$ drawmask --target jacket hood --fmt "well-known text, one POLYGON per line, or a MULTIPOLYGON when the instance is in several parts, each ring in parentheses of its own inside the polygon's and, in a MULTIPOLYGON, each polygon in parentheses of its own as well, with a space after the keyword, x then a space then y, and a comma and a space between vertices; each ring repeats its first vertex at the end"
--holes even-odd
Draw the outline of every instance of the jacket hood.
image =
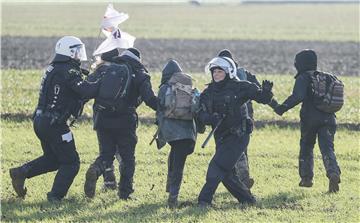
POLYGON ((116 56, 112 58, 112 62, 117 63, 126 63, 130 65, 134 70, 146 70, 144 71, 148 72, 144 65, 139 61, 133 58, 128 55, 119 55, 121 56, 116 56))
POLYGON ((119 52, 117 48, 116 48, 112 50, 104 53, 102 54, 101 55, 101 59, 104 61, 112 62, 113 57, 119 56, 119 52))
POLYGON ((162 75, 161 82, 160 86, 165 83, 171 78, 174 73, 182 72, 182 70, 180 66, 176 60, 170 59, 168 62, 164 67, 162 71, 162 75))
POLYGON ((295 59, 294 65, 298 73, 299 73, 312 70, 316 70, 317 68, 317 56, 315 52, 315 51, 307 49, 305 50, 303 50, 296 54, 295 59))

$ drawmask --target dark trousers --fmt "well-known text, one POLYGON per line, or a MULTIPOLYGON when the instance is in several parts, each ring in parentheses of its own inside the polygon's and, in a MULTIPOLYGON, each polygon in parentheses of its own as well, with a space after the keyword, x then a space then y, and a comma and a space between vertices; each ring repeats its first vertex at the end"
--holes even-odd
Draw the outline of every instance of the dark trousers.
POLYGON ((241 155, 239 159, 236 163, 233 170, 235 174, 239 179, 241 181, 246 184, 249 183, 250 177, 248 158, 248 152, 247 154, 248 148, 248 146, 250 142, 250 138, 252 137, 249 137, 249 139, 248 143, 243 145, 245 147, 244 151, 241 155))
POLYGON ((222 182, 229 192, 240 202, 249 201, 253 198, 249 190, 236 176, 233 170, 235 164, 239 159, 245 148, 248 144, 249 140, 249 134, 245 134, 240 137, 234 135, 230 135, 225 138, 221 140, 216 140, 216 150, 215 154, 210 162, 208 169, 206 178, 206 182, 201 191, 198 198, 199 202, 204 202, 211 203, 214 194, 220 182, 222 182))
POLYGON ((121 158, 120 167, 119 166, 120 172, 119 190, 120 194, 128 195, 133 192, 133 179, 135 168, 135 149, 137 142, 136 129, 135 127, 126 129, 122 128, 99 128, 96 130, 100 149, 100 154, 95 162, 98 166, 101 171, 99 175, 103 174, 105 170, 112 167, 116 150, 121 158))
POLYGON ((36 116, 34 120, 34 130, 38 138, 40 139, 43 152, 43 155, 34 160, 27 163, 24 166, 27 178, 29 178, 49 172, 58 170, 54 180, 53 186, 51 190, 52 195, 61 199, 67 194, 68 190, 79 170, 80 164, 78 153, 77 153, 73 136, 69 128, 66 124, 55 124, 50 126, 50 118, 41 116, 36 116))
POLYGON ((300 144, 299 167, 299 174, 301 178, 307 178, 312 179, 314 175, 313 171, 314 163, 313 153, 314 145, 316 141, 316 137, 318 137, 319 146, 322 155, 323 163, 325 167, 327 177, 330 177, 333 173, 339 176, 341 172, 337 162, 336 157, 334 150, 334 136, 336 132, 336 122, 335 118, 331 118, 323 120, 314 120, 302 118, 301 121, 301 135, 300 144))
POLYGON ((183 172, 187 156, 193 153, 195 144, 194 140, 190 139, 181 139, 183 140, 178 140, 169 142, 171 149, 168 159, 168 183, 169 187, 168 189, 171 196, 178 196, 183 176, 183 172))

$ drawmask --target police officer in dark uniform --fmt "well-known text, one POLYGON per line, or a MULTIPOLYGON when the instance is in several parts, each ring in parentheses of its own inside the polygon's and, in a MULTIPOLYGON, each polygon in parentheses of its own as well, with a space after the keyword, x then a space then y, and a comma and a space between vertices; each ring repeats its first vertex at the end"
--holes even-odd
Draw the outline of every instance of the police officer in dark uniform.
MULTIPOLYGON (((250 177, 248 157, 248 146, 247 144, 244 152, 240 157, 239 161, 236 164, 234 169, 235 173, 239 178, 249 189, 253 186, 254 182, 254 179, 250 177)), ((241 80, 245 80, 255 84, 256 85, 261 89, 261 85, 254 74, 247 70, 242 67, 239 67, 237 63, 234 61, 234 62, 237 67, 237 77, 241 80)), ((253 126, 254 118, 254 112, 251 99, 245 104, 243 105, 244 109, 247 114, 249 118, 249 125, 253 126)), ((234 60, 231 52, 227 49, 224 49, 219 52, 218 56, 221 57, 226 57, 230 58, 234 60)), ((273 99, 269 106, 272 107, 273 103, 277 103, 273 99)))
MULTIPOLYGON (((250 190, 254 183, 254 179, 250 177, 248 158, 248 145, 246 145, 244 153, 241 155, 238 161, 236 164, 234 169, 236 176, 238 176, 241 181, 242 181, 250 190)), ((261 85, 257 79, 256 76, 247 70, 241 67, 238 67, 238 65, 234 60, 234 62, 237 67, 237 77, 241 80, 245 80, 255 84, 259 87, 261 87, 261 85)), ((243 105, 244 109, 247 114, 249 118, 249 125, 253 125, 253 108, 251 100, 248 101, 248 102, 243 105)), ((219 52, 218 56, 221 57, 227 57, 233 59, 232 53, 228 49, 224 49, 219 52)), ((249 142, 250 144, 250 139, 249 142)))
POLYGON ((201 109, 198 115, 198 119, 203 123, 207 125, 211 125, 213 129, 216 128, 214 135, 216 147, 216 151, 209 165, 206 178, 206 182, 199 195, 198 200, 200 206, 207 206, 211 204, 215 192, 220 182, 222 182, 232 195, 241 203, 255 203, 255 199, 248 188, 234 174, 233 169, 236 163, 245 149, 248 143, 251 130, 247 128, 246 118, 242 110, 242 105, 249 100, 254 100, 258 102, 266 104, 270 102, 272 98, 272 83, 268 81, 264 81, 261 88, 247 81, 241 81, 237 80, 236 71, 236 66, 232 59, 225 57, 215 57, 207 65, 206 70, 210 71, 213 80, 203 92, 200 99, 201 109))
POLYGON ((313 183, 313 167, 314 163, 313 156, 313 150, 317 135, 320 149, 322 156, 324 165, 326 170, 326 174, 329 179, 329 192, 335 192, 339 191, 340 175, 341 172, 337 162, 334 150, 334 137, 336 130, 336 118, 334 113, 328 113, 317 110, 313 102, 310 73, 306 71, 316 71, 317 67, 317 56, 314 50, 308 50, 303 50, 296 54, 294 65, 297 71, 295 78, 296 79, 292 94, 280 105, 276 106, 274 110, 277 114, 281 115, 298 104, 302 103, 300 114, 301 133, 299 163, 299 172, 301 179, 299 186, 304 187, 312 187, 313 183))
POLYGON ((81 72, 80 63, 86 59, 86 54, 85 47, 79 38, 71 36, 65 36, 58 41, 55 48, 56 53, 55 57, 48 67, 42 81, 39 96, 38 105, 34 115, 34 130, 41 143, 43 155, 38 158, 19 167, 10 169, 10 174, 14 189, 18 196, 24 198, 28 189, 24 188, 25 180, 45 173, 58 170, 51 190, 47 195, 47 200, 52 201, 61 200, 67 193, 69 188, 78 172, 80 164, 79 157, 75 147, 75 144, 72 132, 67 124, 67 120, 72 116, 76 118, 80 115, 83 105, 83 101, 95 97, 98 91, 99 83, 91 83, 83 80, 81 72))
POLYGON ((107 111, 96 111, 97 120, 94 123, 98 138, 99 144, 101 148, 101 152, 99 156, 89 168, 86 174, 86 178, 84 190, 87 197, 94 197, 95 193, 97 179, 104 171, 112 166, 116 151, 117 149, 121 158, 120 171, 120 178, 118 190, 118 195, 120 199, 126 200, 130 198, 130 194, 134 192, 133 185, 133 177, 135 169, 135 148, 137 141, 136 131, 138 119, 136 108, 144 101, 146 105, 156 111, 157 105, 157 98, 152 90, 150 79, 146 69, 141 62, 140 52, 135 48, 129 48, 121 53, 120 56, 113 58, 111 62, 118 63, 125 63, 129 65, 133 71, 132 79, 128 94, 127 103, 127 108, 124 110, 111 112, 107 111))

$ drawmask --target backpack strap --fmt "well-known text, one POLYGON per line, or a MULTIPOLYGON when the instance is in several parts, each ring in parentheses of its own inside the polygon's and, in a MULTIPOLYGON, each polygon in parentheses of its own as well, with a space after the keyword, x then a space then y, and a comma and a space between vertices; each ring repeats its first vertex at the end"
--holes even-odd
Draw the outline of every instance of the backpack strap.
POLYGON ((178 89, 187 93, 190 94, 192 93, 192 87, 189 85, 185 85, 178 82, 173 85, 171 86, 174 86, 175 89, 178 89))

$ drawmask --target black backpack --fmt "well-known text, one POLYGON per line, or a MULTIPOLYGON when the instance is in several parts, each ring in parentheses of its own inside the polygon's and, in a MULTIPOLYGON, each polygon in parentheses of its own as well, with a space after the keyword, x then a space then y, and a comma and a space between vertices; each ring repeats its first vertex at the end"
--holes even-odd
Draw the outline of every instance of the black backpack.
POLYGON ((327 113, 334 113, 340 110, 344 103, 344 85, 335 75, 323 72, 316 71, 310 74, 311 78, 311 83, 313 98, 313 102, 316 108, 320 110, 327 113))
POLYGON ((130 66, 124 63, 120 64, 114 63, 110 63, 103 66, 107 66, 104 71, 104 74, 101 79, 101 83, 98 95, 95 99, 95 104, 98 109, 108 111, 120 111, 128 108, 128 99, 129 89, 131 85, 133 74, 132 70, 130 66))

